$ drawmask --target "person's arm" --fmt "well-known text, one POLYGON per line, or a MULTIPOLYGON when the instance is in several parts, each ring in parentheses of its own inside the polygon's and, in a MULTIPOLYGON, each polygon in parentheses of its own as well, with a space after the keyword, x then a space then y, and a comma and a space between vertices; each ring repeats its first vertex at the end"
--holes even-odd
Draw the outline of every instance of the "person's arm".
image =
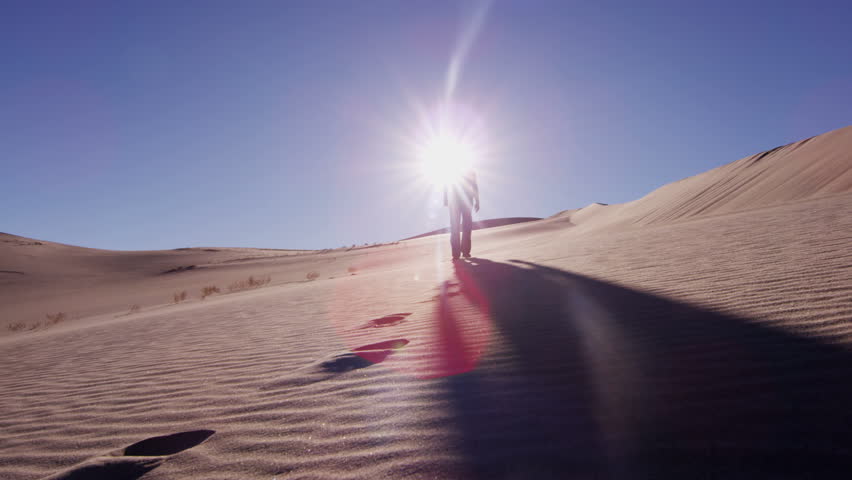
POLYGON ((480 200, 478 186, 477 177, 474 171, 472 174, 472 184, 474 196, 474 212, 478 212, 480 208, 480 200))

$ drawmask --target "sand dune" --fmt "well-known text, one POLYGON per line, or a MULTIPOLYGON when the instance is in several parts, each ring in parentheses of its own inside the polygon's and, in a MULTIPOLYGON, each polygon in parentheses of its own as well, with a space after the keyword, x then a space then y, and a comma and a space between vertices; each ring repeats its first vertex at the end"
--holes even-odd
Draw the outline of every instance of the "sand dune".
POLYGON ((0 318, 32 322, 55 310, 69 313, 68 321, 3 334, 0 369, 0 478, 77 478, 118 461, 111 478, 489 478, 835 478, 852 466, 850 420, 852 357, 852 129, 846 128, 741 160, 661 188, 636 201, 620 205, 595 204, 542 220, 474 232, 474 261, 451 264, 445 234, 365 249, 305 252, 234 249, 196 249, 159 252, 115 252, 86 249, 4 235, 0 247, 0 318), (204 284, 226 285, 249 275, 272 276, 268 286, 198 298, 204 284), (189 290, 189 300, 171 306, 172 291, 189 290), (141 456, 127 455, 128 446, 142 444, 141 456), (129 304, 140 304, 140 311, 125 316, 129 304))
POLYGON ((702 216, 734 213, 789 202, 852 191, 852 127, 846 127, 828 133, 761 152, 695 176, 666 185, 635 201, 603 208, 601 204, 594 204, 571 215, 573 223, 592 229, 608 226, 649 225, 678 221, 702 216))

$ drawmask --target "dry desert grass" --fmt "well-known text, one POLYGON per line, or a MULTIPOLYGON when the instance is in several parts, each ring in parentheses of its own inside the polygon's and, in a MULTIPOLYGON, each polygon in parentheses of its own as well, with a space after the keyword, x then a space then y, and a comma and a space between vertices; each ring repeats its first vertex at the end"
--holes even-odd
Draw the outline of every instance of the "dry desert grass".
POLYGON ((63 321, 67 319, 67 314, 63 312, 58 312, 54 314, 46 314, 45 316, 50 324, 54 325, 63 321))
POLYGON ((271 276, 256 276, 252 275, 245 280, 241 280, 231 283, 228 287, 229 292, 235 292, 250 289, 258 288, 266 285, 271 282, 271 276))
POLYGON ((12 322, 7 324, 7 330, 11 331, 12 332, 18 332, 23 330, 26 329, 27 324, 23 322, 12 322))
POLYGON ((44 322, 38 321, 30 323, 20 321, 7 323, 6 329, 11 332, 17 332, 38 330, 42 327, 49 327, 65 321, 69 317, 64 311, 51 314, 45 314, 46 321, 44 322))
POLYGON ((186 290, 184 290, 179 292, 175 292, 173 295, 173 304, 177 304, 186 300, 188 296, 188 294, 186 290))
POLYGON ((208 285, 201 288, 201 299, 203 300, 207 297, 217 293, 221 293, 218 287, 214 285, 208 285))

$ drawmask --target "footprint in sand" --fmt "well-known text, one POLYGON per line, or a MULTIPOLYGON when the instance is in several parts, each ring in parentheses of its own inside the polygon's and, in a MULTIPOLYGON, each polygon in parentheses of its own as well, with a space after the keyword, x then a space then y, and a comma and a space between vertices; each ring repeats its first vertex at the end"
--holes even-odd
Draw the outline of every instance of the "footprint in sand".
POLYGON ((267 390, 290 387, 298 387, 326 380, 343 373, 368 367, 382 362, 395 352, 408 344, 409 340, 400 338, 367 345, 353 349, 349 352, 335 355, 294 371, 291 375, 262 387, 261 390, 267 390))
POLYGON ((362 358, 375 364, 383 361, 395 351, 404 347, 410 342, 406 339, 395 339, 367 345, 352 350, 353 352, 362 358))
POLYGON ((429 299, 417 302, 419 304, 430 304, 440 300, 454 297, 462 294, 462 291, 449 291, 445 293, 440 293, 435 295, 429 299))
POLYGON ((417 302, 419 304, 428 304, 454 297, 464 294, 467 290, 464 285, 458 282, 446 281, 434 288, 439 291, 429 299, 417 302))
POLYGON ((124 448, 115 450, 104 455, 95 457, 73 466, 68 469, 45 478, 41 480, 129 480, 136 479, 163 463, 168 457, 199 445, 216 432, 212 430, 196 430, 148 438, 124 448))
POLYGON ((389 315, 379 318, 371 320, 361 327, 361 329, 376 328, 387 327, 397 325, 403 322, 411 313, 398 313, 389 315))

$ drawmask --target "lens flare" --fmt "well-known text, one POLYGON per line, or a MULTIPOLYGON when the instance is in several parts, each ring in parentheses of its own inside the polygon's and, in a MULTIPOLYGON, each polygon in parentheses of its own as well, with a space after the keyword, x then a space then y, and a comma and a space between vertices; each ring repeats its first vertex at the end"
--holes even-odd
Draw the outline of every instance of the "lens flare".
POLYGON ((436 186, 452 184, 468 169, 472 167, 475 162, 477 154, 475 146, 461 138, 448 134, 441 134, 429 139, 421 145, 418 157, 420 162, 422 175, 431 183, 436 186))
POLYGON ((436 187, 441 187, 454 184, 470 169, 480 167, 482 162, 488 157, 485 148, 488 144, 485 133, 483 119, 469 106, 453 102, 444 102, 421 116, 419 130, 413 137, 412 145, 414 157, 418 165, 420 176, 424 183, 436 187))

